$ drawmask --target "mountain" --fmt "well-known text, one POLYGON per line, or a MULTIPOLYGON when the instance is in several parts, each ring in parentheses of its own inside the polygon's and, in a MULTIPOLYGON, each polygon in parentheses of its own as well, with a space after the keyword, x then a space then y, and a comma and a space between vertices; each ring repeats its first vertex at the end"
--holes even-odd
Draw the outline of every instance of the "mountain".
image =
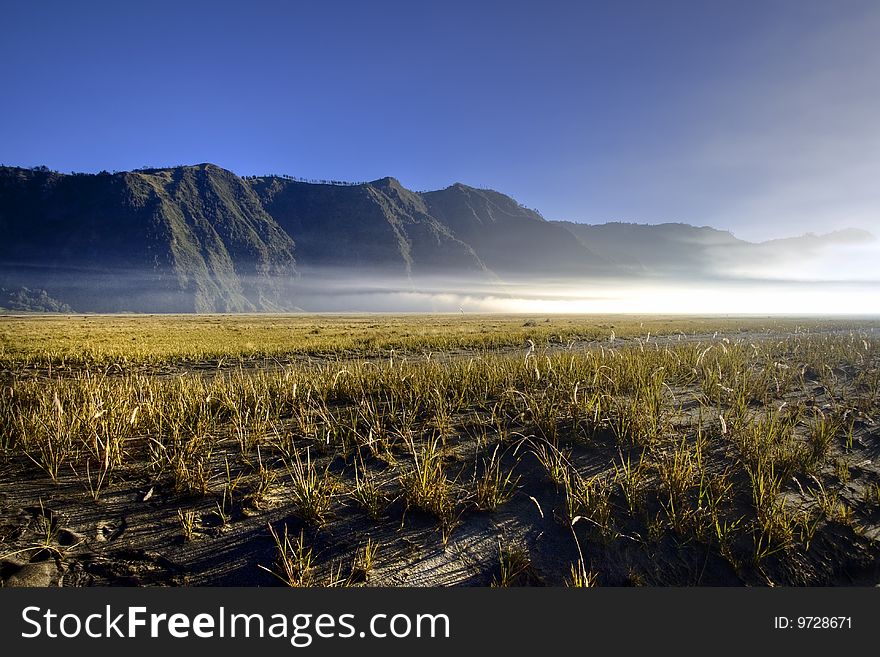
POLYGON ((529 290, 562 282, 582 290, 604 286, 606 282, 660 278, 684 280, 705 277, 751 276, 769 263, 808 259, 831 245, 851 244, 871 239, 865 232, 847 231, 821 236, 811 235, 756 244, 740 240, 728 232, 683 224, 646 225, 618 223, 594 225, 548 220, 500 192, 457 184, 436 191, 412 192, 390 177, 360 184, 308 183, 285 176, 240 177, 212 164, 98 174, 62 174, 43 168, 0 167, 0 307, 8 311, 151 312, 247 312, 254 311, 375 309, 373 293, 390 293, 405 310, 409 301, 455 290, 503 296, 506 283, 529 290))
POLYGON ((404 274, 412 277, 456 274, 465 278, 488 280, 580 275, 607 275, 618 271, 615 264, 572 239, 570 233, 497 191, 478 189, 457 183, 443 190, 417 193, 405 189, 396 179, 389 177, 367 183, 346 186, 307 183, 276 177, 260 177, 248 179, 268 211, 297 242, 297 261, 302 268, 351 268, 404 274))
POLYGON ((395 282, 402 289, 415 290, 426 281, 441 278, 478 284, 548 276, 601 275, 616 271, 615 265, 570 237, 569 233, 500 193, 457 184, 437 192, 415 193, 389 177, 362 184, 312 184, 280 176, 242 178, 213 164, 144 170, 134 172, 65 175, 42 168, 0 167, 0 228, 8 238, 0 245, 0 283, 10 289, 30 288, 81 311, 115 312, 126 311, 228 312, 290 310, 300 305, 297 296, 338 273, 395 282))
POLYGON ((196 166, 91 175, 64 175, 46 170, 31 170, 5 167, 0 170, 0 231, 6 237, 0 244, 0 275, 6 287, 42 288, 80 311, 132 311, 152 309, 188 312, 214 311, 229 312, 283 309, 280 281, 296 274, 293 241, 264 210, 253 189, 237 176, 210 163, 196 166))

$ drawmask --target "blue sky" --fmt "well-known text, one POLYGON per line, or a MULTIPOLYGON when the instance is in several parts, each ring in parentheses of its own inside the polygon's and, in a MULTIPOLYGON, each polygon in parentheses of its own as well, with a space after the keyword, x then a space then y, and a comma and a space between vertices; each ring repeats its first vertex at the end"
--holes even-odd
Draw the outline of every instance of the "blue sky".
POLYGON ((411 189, 435 189, 458 181, 505 191, 549 218, 588 221, 682 221, 728 229, 745 238, 760 239, 847 226, 880 229, 880 1, 753 1, 489 2, 178 2, 5 2, 0 30, 0 162, 13 165, 45 164, 59 170, 95 171, 210 161, 245 175, 273 172, 318 178, 367 180, 393 174, 411 189))

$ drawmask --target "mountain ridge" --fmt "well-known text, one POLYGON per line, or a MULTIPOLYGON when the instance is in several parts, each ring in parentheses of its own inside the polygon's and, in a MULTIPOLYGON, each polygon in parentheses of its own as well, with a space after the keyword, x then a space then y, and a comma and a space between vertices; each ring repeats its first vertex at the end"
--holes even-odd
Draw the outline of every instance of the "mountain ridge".
POLYGON ((503 193, 456 183, 439 190, 415 192, 388 176, 364 183, 308 182, 288 176, 241 176, 208 162, 193 165, 96 174, 63 174, 43 168, 0 167, 0 286, 16 308, 68 308, 92 312, 241 312, 298 310, 300 294, 320 289, 336 272, 360 283, 373 278, 388 280, 394 287, 416 293, 437 276, 467 285, 526 284, 566 281, 598 286, 611 279, 642 277, 692 277, 712 274, 726 258, 756 263, 780 253, 812 252, 829 244, 868 240, 869 234, 855 229, 754 243, 739 239, 727 231, 678 223, 656 224, 590 224, 549 220, 503 193))

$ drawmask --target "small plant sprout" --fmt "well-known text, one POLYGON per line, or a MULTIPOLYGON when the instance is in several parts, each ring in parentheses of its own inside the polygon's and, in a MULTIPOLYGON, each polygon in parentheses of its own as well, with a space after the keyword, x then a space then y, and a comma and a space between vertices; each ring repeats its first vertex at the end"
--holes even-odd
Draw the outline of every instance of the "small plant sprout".
POLYGON ((274 568, 268 568, 261 565, 260 568, 274 575, 290 587, 310 587, 314 582, 314 574, 313 552, 311 548, 306 546, 303 530, 297 540, 292 540, 288 534, 288 529, 285 524, 282 536, 269 524, 269 531, 276 547, 276 559, 274 568))
POLYGON ((476 505, 480 510, 493 511, 508 501, 515 493, 520 477, 514 477, 514 472, 512 468, 506 472, 502 470, 500 459, 498 455, 498 447, 496 446, 489 460, 484 460, 482 475, 477 477, 475 485, 475 493, 476 505))
POLYGON ((195 527, 197 516, 196 512, 192 510, 185 511, 178 509, 177 513, 184 539, 188 541, 194 540, 195 536, 195 527))
POLYGON ((528 572, 531 566, 531 562, 528 551, 522 544, 499 544, 498 551, 498 573, 492 583, 492 587, 512 587, 526 583, 528 572))
POLYGON ((290 469, 293 499, 297 512, 304 521, 322 527, 328 520, 332 506, 334 493, 337 486, 336 481, 327 468, 320 472, 313 462, 310 453, 307 448, 305 462, 301 459, 299 452, 295 452, 295 460, 290 469))

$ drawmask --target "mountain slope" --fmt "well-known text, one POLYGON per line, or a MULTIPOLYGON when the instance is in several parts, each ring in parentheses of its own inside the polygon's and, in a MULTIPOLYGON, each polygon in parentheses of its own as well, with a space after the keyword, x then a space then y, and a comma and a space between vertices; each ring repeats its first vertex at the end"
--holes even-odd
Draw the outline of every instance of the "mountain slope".
POLYGON ((266 209, 297 242, 297 259, 302 268, 352 269, 409 276, 456 272, 465 275, 485 276, 490 273, 472 248, 429 214, 422 198, 406 189, 394 178, 385 178, 368 183, 351 186, 305 183, 274 177, 265 177, 248 180, 266 209))
POLYGON ((521 206, 511 198, 492 190, 482 190, 457 183, 445 189, 422 193, 427 210, 461 239, 469 244, 490 269, 506 277, 516 276, 603 275, 615 273, 616 267, 585 244, 574 240, 566 229, 546 220, 534 211, 521 206))
POLYGON ((232 312, 281 308, 279 281, 295 273, 292 239, 266 214, 254 192, 235 175, 212 165, 97 175, 63 175, 47 171, 0 168, 0 229, 7 237, 0 245, 1 274, 9 287, 27 286, 43 288, 80 310, 111 311, 158 309, 167 311, 232 312))

